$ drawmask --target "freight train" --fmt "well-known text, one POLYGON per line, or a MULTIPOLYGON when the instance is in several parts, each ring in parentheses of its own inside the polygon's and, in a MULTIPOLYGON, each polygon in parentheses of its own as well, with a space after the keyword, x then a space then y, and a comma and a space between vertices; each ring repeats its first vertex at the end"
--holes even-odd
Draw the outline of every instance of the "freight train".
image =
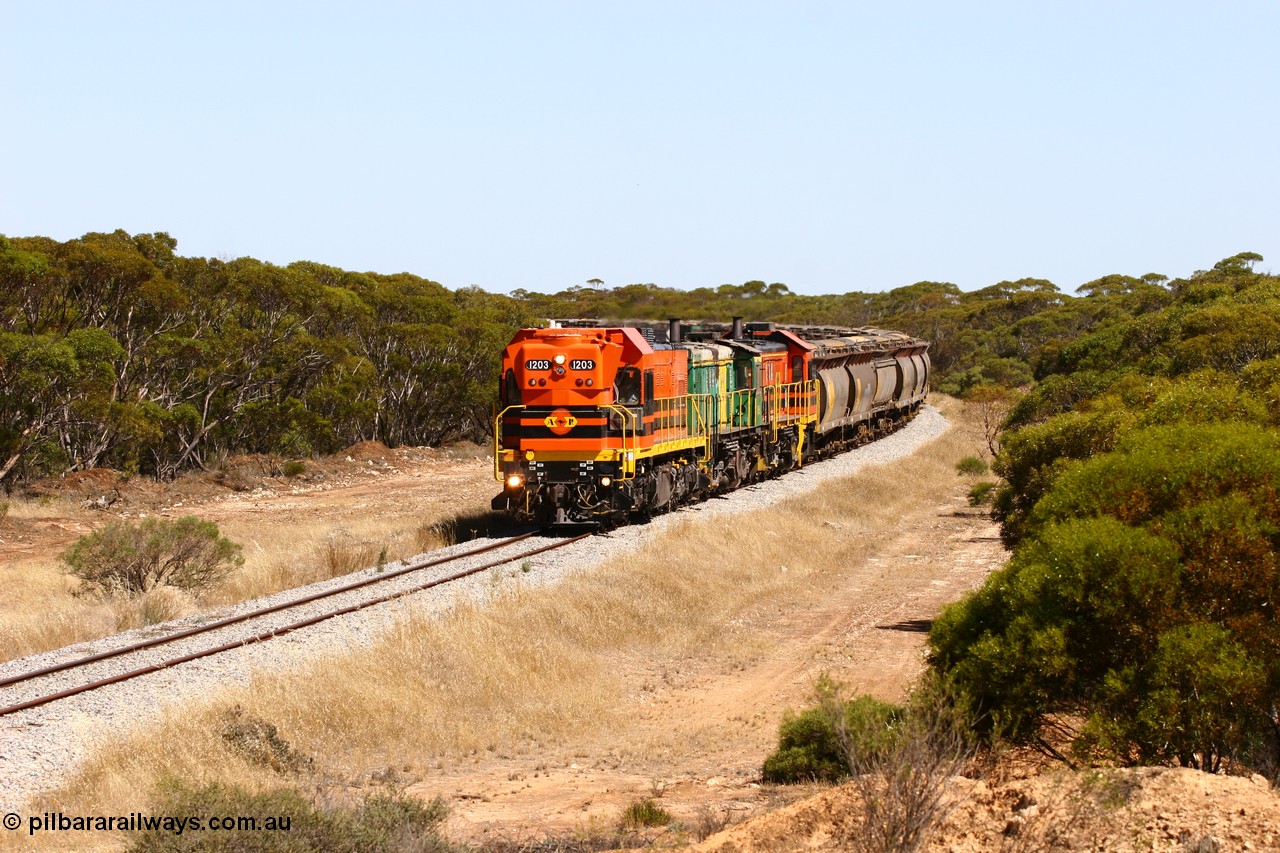
POLYGON ((502 354, 499 412, 494 427, 494 474, 504 484, 492 507, 541 526, 588 525, 607 528, 785 472, 829 454, 872 440, 906 423, 921 406, 929 390, 929 342, 901 333, 868 328, 832 329, 743 322, 735 317, 731 327, 688 329, 675 319, 665 327, 599 326, 587 321, 553 321, 550 328, 520 330, 502 354))

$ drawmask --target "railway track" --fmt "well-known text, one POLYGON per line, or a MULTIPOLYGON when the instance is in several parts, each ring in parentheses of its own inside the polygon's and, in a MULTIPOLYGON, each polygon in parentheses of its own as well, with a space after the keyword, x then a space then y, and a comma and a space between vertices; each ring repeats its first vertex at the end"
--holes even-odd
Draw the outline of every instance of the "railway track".
MULTIPOLYGON (((519 553, 509 554, 388 593, 379 590, 391 582, 416 572, 438 568, 509 547, 534 537, 534 533, 526 533, 454 554, 425 560, 327 590, 134 643, 0 679, 0 691, 10 694, 25 693, 24 698, 0 708, 0 717, 37 707, 103 687, 246 646, 267 641, 322 622, 396 599, 448 584, 479 573, 577 543, 593 534, 585 534, 523 549, 519 553), (43 679, 91 670, 96 664, 143 653, 195 637, 238 627, 236 639, 201 648, 87 681, 49 693, 32 693, 43 679), (354 592, 364 592, 358 601, 264 630, 256 630, 253 625, 275 615, 354 592)), ((7 702, 0 693, 0 703, 7 702)))

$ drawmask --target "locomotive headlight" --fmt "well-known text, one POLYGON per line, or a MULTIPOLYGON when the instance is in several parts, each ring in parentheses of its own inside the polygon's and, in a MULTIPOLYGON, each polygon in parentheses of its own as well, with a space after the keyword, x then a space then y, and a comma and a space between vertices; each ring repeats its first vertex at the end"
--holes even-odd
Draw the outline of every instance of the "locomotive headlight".
POLYGON ((566 356, 563 354, 557 354, 554 358, 555 363, 558 365, 563 365, 566 360, 566 356))
POLYGON ((517 474, 511 474, 506 481, 507 487, 512 490, 520 488, 523 483, 523 479, 521 475, 517 474))
POLYGON ((612 481, 611 477, 607 476, 602 476, 600 479, 600 485, 607 488, 611 485, 612 481))

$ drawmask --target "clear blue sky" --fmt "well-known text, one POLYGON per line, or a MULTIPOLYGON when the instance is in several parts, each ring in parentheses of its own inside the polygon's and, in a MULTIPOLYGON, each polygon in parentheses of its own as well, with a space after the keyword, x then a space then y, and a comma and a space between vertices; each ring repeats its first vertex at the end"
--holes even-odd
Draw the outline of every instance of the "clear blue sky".
POLYGON ((1246 249, 1267 256, 1262 269, 1280 268, 1280 2, 1253 2, 607 2, 83 2, 0 0, 1 234, 69 239, 90 231, 170 232, 182 255, 316 261, 354 270, 409 271, 458 288, 557 290, 598 276, 609 285, 642 282, 685 288, 762 278, 807 293, 881 290, 926 279, 952 281, 967 290, 1023 276, 1047 277, 1066 290, 1107 273, 1184 275, 1246 249))

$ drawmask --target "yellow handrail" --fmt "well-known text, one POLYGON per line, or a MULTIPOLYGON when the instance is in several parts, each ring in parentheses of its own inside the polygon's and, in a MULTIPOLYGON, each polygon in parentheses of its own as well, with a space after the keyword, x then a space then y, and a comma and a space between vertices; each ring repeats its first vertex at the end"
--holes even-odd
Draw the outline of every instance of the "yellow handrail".
POLYGON ((501 446, 502 436, 502 423, 506 414, 512 410, 525 409, 525 405, 509 405, 495 416, 494 431, 494 468, 495 480, 505 481, 506 477, 501 467, 503 459, 503 450, 501 446))
POLYGON ((760 400, 756 388, 747 388, 728 393, 727 421, 722 426, 737 427, 744 427, 755 426, 760 422, 759 407, 760 400))
POLYGON ((793 383, 783 384, 764 389, 767 397, 766 412, 771 406, 775 416, 770 420, 776 437, 782 427, 791 423, 816 416, 817 380, 810 380, 793 383))
POLYGON ((690 394, 671 397, 652 400, 652 410, 657 417, 655 421, 655 444, 693 439, 701 439, 705 446, 710 440, 710 416, 711 407, 714 403, 714 396, 710 394, 690 394), (682 431, 678 436, 662 438, 660 433, 673 430, 682 431))
POLYGON ((635 455, 639 448, 639 434, 637 414, 632 409, 614 404, 605 404, 599 408, 619 414, 621 423, 623 463, 620 467, 620 474, 616 479, 623 480, 634 479, 634 463, 635 455), (627 434, 627 427, 629 423, 631 430, 631 447, 628 449, 627 434), (630 458, 626 458, 629 452, 630 458))

